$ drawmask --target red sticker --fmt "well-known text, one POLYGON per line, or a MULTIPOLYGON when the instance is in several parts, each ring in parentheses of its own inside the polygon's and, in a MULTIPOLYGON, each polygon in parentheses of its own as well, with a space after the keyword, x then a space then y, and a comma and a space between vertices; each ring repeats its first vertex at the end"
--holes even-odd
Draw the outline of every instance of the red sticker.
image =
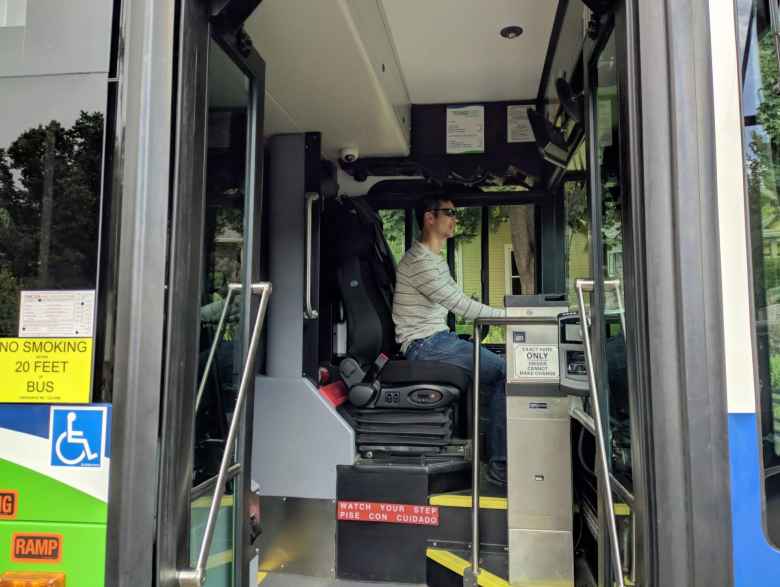
POLYGON ((399 524, 439 526, 439 508, 435 506, 374 502, 338 501, 337 508, 337 520, 342 521, 373 522, 399 524))
POLYGON ((16 518, 18 507, 18 492, 15 490, 0 489, 0 520, 11 520, 16 518))
POLYGON ((15 533, 12 537, 12 545, 11 560, 15 562, 40 563, 56 563, 61 561, 62 555, 62 536, 57 534, 21 533, 15 533))

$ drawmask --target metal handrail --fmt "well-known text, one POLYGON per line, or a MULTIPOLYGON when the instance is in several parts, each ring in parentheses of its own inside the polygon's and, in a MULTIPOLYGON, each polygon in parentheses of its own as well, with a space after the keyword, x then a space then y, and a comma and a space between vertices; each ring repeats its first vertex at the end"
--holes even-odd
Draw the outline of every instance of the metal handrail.
POLYGON ((610 477, 612 486, 616 494, 633 510, 635 501, 634 496, 623 484, 614 474, 610 473, 610 477))
POLYGON ((305 273, 305 317, 309 319, 318 319, 318 311, 312 307, 312 245, 313 205, 320 197, 319 193, 312 192, 306 193, 306 223, 305 244, 306 248, 305 261, 306 266, 305 273))
POLYGON ((181 570, 177 572, 177 577, 180 587, 198 587, 204 583, 206 578, 206 566, 215 528, 220 504, 224 494, 234 446, 240 424, 241 414, 250 383, 253 379, 255 358, 260 341, 260 336, 266 315, 269 299, 272 292, 272 285, 268 281, 251 285, 253 294, 260 294, 260 304, 251 336, 249 347, 241 377, 238 394, 223 455, 221 461, 215 489, 210 506, 203 538, 196 563, 193 569, 181 570))
MULTIPOLYGON (((216 476, 210 478, 203 482, 193 487, 190 493, 190 500, 193 501, 208 494, 216 485, 218 480, 216 476)), ((240 463, 235 463, 229 467, 227 472, 226 479, 228 482, 238 475, 241 471, 242 467, 240 463)))
POLYGON ((557 317, 547 317, 534 316, 530 317, 480 318, 474 319, 474 337, 473 396, 472 417, 473 421, 472 440, 473 451, 472 468, 472 563, 471 568, 464 571, 464 581, 471 581, 472 585, 477 585, 479 572, 479 553, 480 549, 479 536, 479 502, 480 498, 479 487, 480 476, 479 445, 479 386, 480 382, 479 369, 480 365, 479 356, 482 347, 481 343, 480 330, 482 326, 512 326, 530 324, 557 324, 557 317))
POLYGON ((585 429, 595 436, 595 424, 592 417, 577 406, 576 408, 570 410, 570 416, 577 420, 585 429))
POLYGON ((593 355, 590 337, 589 323, 585 307, 584 291, 592 291, 594 287, 594 280, 576 279, 576 286, 580 311, 581 329, 586 352, 587 368, 591 393, 591 399, 596 431, 597 449, 600 465, 597 469, 603 483, 607 512, 606 516, 608 525, 610 544, 612 551, 613 564, 614 568, 618 587, 624 587, 623 569, 622 565, 612 491, 611 475, 608 465, 607 453, 601 414, 598 389, 595 376, 593 355))
POLYGON ((228 311, 232 302, 233 292, 242 290, 242 284, 238 283, 230 283, 228 286, 228 291, 221 314, 204 370, 197 394, 195 408, 197 414, 205 389, 208 378, 222 335, 228 311))

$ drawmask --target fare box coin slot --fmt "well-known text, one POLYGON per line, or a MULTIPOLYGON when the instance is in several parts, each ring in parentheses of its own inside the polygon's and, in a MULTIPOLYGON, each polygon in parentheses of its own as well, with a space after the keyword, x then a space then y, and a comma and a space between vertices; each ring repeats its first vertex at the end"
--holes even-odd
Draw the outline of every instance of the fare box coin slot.
POLYGON ((31 533, 16 533, 12 535, 11 546, 11 560, 20 563, 57 563, 61 561, 62 557, 63 540, 62 535, 57 534, 31 533))
POLYGON ((18 510, 18 502, 19 498, 17 490, 0 489, 0 520, 12 520, 16 518, 18 510))

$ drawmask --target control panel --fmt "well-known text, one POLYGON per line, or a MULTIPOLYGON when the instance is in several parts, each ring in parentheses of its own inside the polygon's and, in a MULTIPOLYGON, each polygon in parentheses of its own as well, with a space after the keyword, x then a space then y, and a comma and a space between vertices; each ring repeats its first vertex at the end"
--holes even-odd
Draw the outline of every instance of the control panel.
POLYGON ((561 391, 566 394, 585 396, 589 395, 589 388, 584 344, 579 314, 567 312, 558 316, 560 376, 561 391))

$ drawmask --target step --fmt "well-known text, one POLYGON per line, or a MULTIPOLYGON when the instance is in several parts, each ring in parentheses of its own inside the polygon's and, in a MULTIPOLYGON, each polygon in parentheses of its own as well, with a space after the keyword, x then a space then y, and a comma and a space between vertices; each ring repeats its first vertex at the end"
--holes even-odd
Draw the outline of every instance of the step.
MULTIPOLYGON (((433 528, 429 540, 429 545, 436 546, 443 544, 456 547, 466 547, 471 544, 472 536, 472 497, 470 489, 452 492, 434 494, 429 497, 429 504, 438 507, 440 523, 438 528, 433 528)), ((507 513, 508 503, 506 497, 489 495, 480 495, 480 542, 484 545, 506 548, 508 544, 507 513)))
MULTIPOLYGON (((336 550, 336 573, 338 578, 356 581, 380 581, 405 583, 421 583, 425 581, 426 571, 425 549, 435 540, 460 540, 466 529, 460 520, 443 519, 440 515, 440 526, 344 520, 337 521, 336 550)), ((427 506, 430 495, 460 490, 467 486, 470 478, 470 464, 459 458, 422 465, 400 461, 363 461, 351 466, 339 466, 337 470, 337 499, 341 501, 382 503, 427 506)))
MULTIPOLYGON (((430 495, 429 504, 441 507, 450 507, 471 509, 473 502, 470 490, 468 493, 460 492, 430 495)), ((496 496, 485 496, 481 495, 479 499, 479 509, 508 510, 508 501, 506 497, 496 496)))
MULTIPOLYGON (((465 551, 458 551, 431 547, 426 550, 427 564, 427 583, 429 587, 462 587, 464 573, 471 568, 471 563, 466 557, 470 555, 465 551)), ((482 565, 477 578, 477 584, 484 587, 509 587, 509 582, 496 573, 506 573, 506 553, 486 553, 481 556, 482 565), (496 568, 500 566, 503 570, 496 568)))

